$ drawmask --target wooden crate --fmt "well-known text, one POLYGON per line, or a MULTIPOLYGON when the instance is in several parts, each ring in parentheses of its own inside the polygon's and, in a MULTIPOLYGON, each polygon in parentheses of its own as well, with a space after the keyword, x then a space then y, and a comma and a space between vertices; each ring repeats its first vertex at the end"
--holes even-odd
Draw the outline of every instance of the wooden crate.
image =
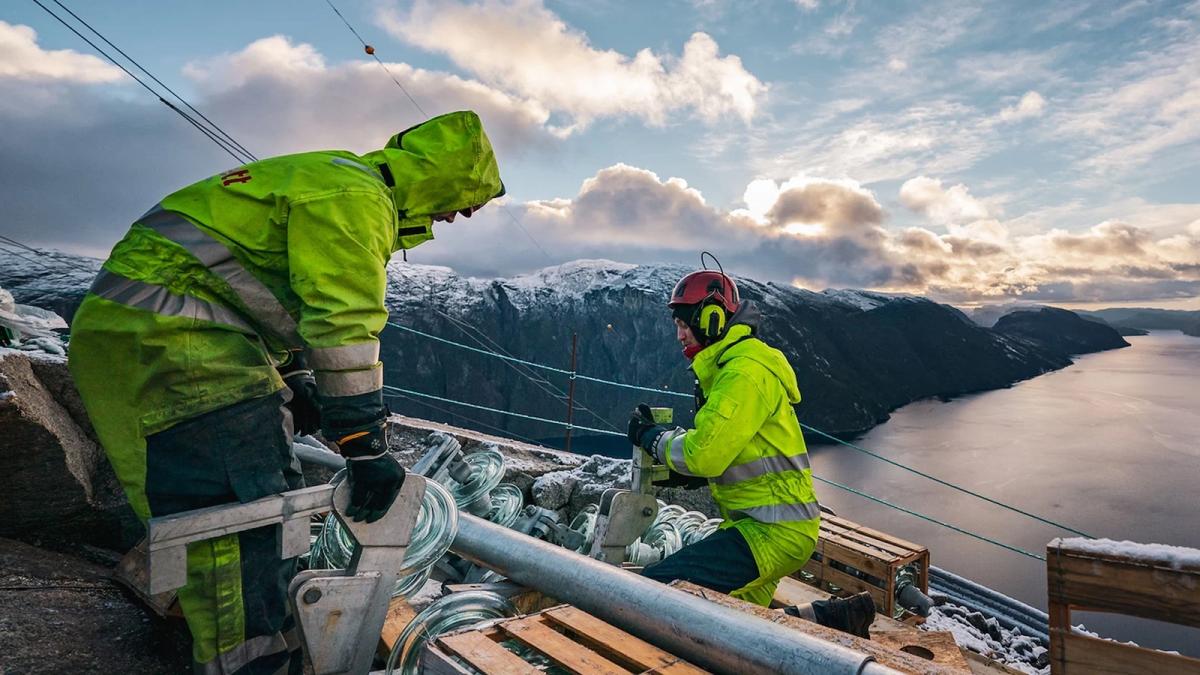
POLYGON ((487 627, 443 636, 427 646, 422 655, 422 673, 463 675, 472 672, 461 665, 465 664, 485 675, 537 675, 542 672, 521 657, 501 646, 501 642, 517 645, 568 672, 584 675, 627 675, 631 673, 683 675, 699 675, 707 672, 571 606, 561 605, 532 615, 505 620, 487 627))
POLYGON ((1046 547, 1051 675, 1092 674, 1200 675, 1200 660, 1073 632, 1070 614, 1072 610, 1112 612, 1200 628, 1200 564, 1150 550, 1139 551, 1137 557, 1119 553, 1088 550, 1077 540, 1054 540, 1046 547))
POLYGON ((795 630, 873 657, 877 662, 894 670, 910 675, 966 675, 972 670, 950 634, 920 631, 910 626, 892 621, 880 622, 889 625, 893 632, 902 631, 906 637, 892 637, 879 640, 875 632, 869 640, 788 615, 781 611, 768 609, 685 581, 673 581, 671 586, 726 607, 757 616, 780 626, 780 630, 795 630), (918 650, 905 651, 905 647, 924 647, 931 655, 918 650))
POLYGON ((832 584, 842 589, 839 595, 845 596, 865 591, 871 594, 880 613, 890 617, 902 616, 895 599, 895 580, 897 571, 910 563, 918 563, 917 585, 923 592, 928 593, 929 566, 929 553, 927 548, 836 516, 822 514, 819 537, 815 553, 802 570, 813 576, 811 580, 798 572, 794 577, 825 590, 832 584))

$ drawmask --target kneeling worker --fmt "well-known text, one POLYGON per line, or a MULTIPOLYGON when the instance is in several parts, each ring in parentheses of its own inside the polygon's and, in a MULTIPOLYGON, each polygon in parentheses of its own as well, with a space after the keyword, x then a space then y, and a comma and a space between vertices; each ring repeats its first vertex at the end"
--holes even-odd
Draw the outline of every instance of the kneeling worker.
MULTIPOLYGON (((724 521, 717 532, 644 569, 643 575, 665 583, 681 579, 767 607, 781 578, 800 570, 814 551, 819 531, 820 508, 814 491, 807 450, 793 406, 801 401, 796 376, 783 353, 756 338, 758 313, 751 301, 740 301, 735 282, 721 271, 701 270, 684 276, 675 287, 669 304, 685 357, 690 358, 697 385, 695 428, 687 430, 656 425, 646 404, 639 405, 630 418, 628 438, 685 480, 706 479, 724 521)), ((874 604, 865 592, 846 600, 836 599, 802 606, 789 612, 841 630, 864 636, 874 616, 874 604)))
MULTIPOLYGON (((90 418, 135 512, 141 520, 231 502, 246 502, 302 486, 292 450, 292 433, 320 430, 347 458, 351 518, 372 522, 387 513, 406 475, 387 450, 378 335, 386 323, 387 264, 392 254, 432 238, 432 223, 467 215, 504 191, 491 145, 475 113, 459 112, 436 117, 393 137, 383 149, 360 155, 343 151, 323 151, 268 158, 208 178, 171 194, 139 219, 114 248, 73 320, 69 365, 90 418)), ((297 562, 279 559, 273 526, 191 544, 187 553, 188 583, 177 594, 192 635, 196 672, 218 674, 299 673, 302 665, 286 592, 297 562)))

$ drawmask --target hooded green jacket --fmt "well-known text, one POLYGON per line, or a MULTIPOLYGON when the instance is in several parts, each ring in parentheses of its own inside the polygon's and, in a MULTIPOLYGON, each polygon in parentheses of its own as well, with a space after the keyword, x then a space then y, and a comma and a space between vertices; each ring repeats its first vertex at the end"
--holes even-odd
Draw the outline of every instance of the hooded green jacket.
POLYGON ((144 518, 150 516, 145 497, 145 437, 186 419, 250 398, 272 394, 285 386, 275 368, 297 350, 306 350, 323 404, 323 423, 349 424, 371 406, 382 412, 378 334, 386 324, 386 266, 392 254, 432 238, 432 216, 481 205, 503 191, 493 151, 477 114, 458 112, 437 117, 393 137, 383 149, 360 156, 346 151, 323 151, 268 158, 208 178, 169 195, 136 222, 112 252, 73 320, 70 367, 94 426, 136 510, 144 518))
POLYGON ((697 353, 691 366, 706 400, 696 413, 693 429, 669 432, 660 436, 658 452, 672 470, 687 475, 707 477, 712 494, 726 522, 721 527, 737 527, 749 545, 758 564, 762 582, 769 590, 762 599, 749 594, 747 598, 765 605, 777 580, 802 568, 813 551, 819 531, 819 509, 806 447, 793 406, 801 401, 794 371, 782 353, 754 337, 752 326, 735 322, 722 339, 697 353))

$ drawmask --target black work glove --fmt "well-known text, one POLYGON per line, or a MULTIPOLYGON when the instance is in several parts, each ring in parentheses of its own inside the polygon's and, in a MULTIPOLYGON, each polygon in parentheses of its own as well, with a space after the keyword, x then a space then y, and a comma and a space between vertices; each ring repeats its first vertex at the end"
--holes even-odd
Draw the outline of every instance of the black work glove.
POLYGON ((339 448, 347 460, 347 473, 351 494, 346 514, 356 521, 375 522, 384 516, 393 503, 403 484, 406 475, 405 471, 388 452, 385 431, 382 424, 370 429, 349 434, 338 441, 339 448))
POLYGON ((676 487, 688 490, 696 489, 708 486, 708 479, 704 477, 691 476, 668 469, 669 474, 668 478, 652 482, 652 485, 659 487, 676 487))
POLYGON ((652 412, 648 404, 642 403, 631 413, 627 436, 631 443, 642 448, 653 455, 654 442, 658 435, 668 430, 668 427, 658 424, 654 421, 652 412))
POLYGON ((317 398, 317 386, 312 370, 308 369, 303 352, 295 351, 288 363, 277 369, 292 394, 292 399, 285 405, 292 413, 295 434, 299 436, 310 435, 320 430, 321 414, 317 398))

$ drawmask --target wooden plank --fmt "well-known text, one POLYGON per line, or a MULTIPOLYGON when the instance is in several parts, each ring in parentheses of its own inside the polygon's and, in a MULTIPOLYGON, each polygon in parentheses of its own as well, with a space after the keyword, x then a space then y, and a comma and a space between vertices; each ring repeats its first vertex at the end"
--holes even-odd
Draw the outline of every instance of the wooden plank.
MULTIPOLYGON (((1067 555, 1095 560, 1101 560, 1118 563, 1143 565, 1162 569, 1200 574, 1200 557, 1176 556, 1164 553, 1155 558, 1149 553, 1144 553, 1136 557, 1132 557, 1127 554, 1116 552, 1104 552, 1075 548, 1071 540, 1054 540, 1055 546, 1047 546, 1057 554, 1067 555)), ((1196 549, 1187 549, 1193 551, 1196 549)))
POLYGON ((852 593, 856 593, 865 591, 870 593, 878 610, 887 613, 891 611, 892 599, 887 597, 886 591, 863 580, 833 568, 826 568, 824 575, 825 582, 830 582, 852 593))
POLYGON ((1018 670, 1000 662, 992 660, 973 652, 964 649, 961 650, 969 664, 972 675, 1027 675, 1024 671, 1018 670))
POLYGON ((898 567, 899 559, 884 558, 887 554, 876 553, 856 544, 836 539, 827 539, 821 553, 824 563, 831 559, 865 572, 882 580, 887 578, 898 567))
POLYGON ((1200 660, 1173 654, 1073 633, 1065 633, 1061 636, 1065 654, 1065 668, 1062 672, 1072 675, 1081 674, 1094 675, 1200 675, 1200 660))
POLYGON ((1178 570, 1149 565, 1136 561, 1083 557, 1048 546, 1047 564, 1049 600, 1081 609, 1114 612, 1200 628, 1200 571, 1178 570))
POLYGON ((823 517, 821 525, 832 532, 852 539, 858 538, 897 556, 906 557, 923 550, 924 547, 893 537, 885 533, 842 519, 837 519, 827 522, 823 517))
POLYGON ((953 673, 961 675, 964 671, 932 662, 849 634, 757 605, 683 581, 674 581, 670 585, 721 605, 758 616, 786 628, 800 631, 827 641, 842 645, 873 656, 880 663, 902 672, 917 675, 941 675, 953 673))
POLYGON ((849 529, 838 527, 827 527, 821 529, 820 536, 828 539, 839 538, 866 548, 874 555, 887 559, 899 558, 911 555, 912 551, 901 549, 890 544, 862 534, 853 529, 849 529))
POLYGON ((426 645, 421 654, 419 671, 424 675, 473 675, 471 671, 454 662, 450 657, 440 651, 433 645, 426 645))
POLYGON ((461 633, 440 637, 436 644, 442 649, 464 660, 471 666, 488 675, 539 675, 540 671, 516 655, 505 649, 495 642, 474 631, 469 631, 461 633))
POLYGON ((389 606, 381 632, 380 641, 377 648, 377 654, 385 658, 390 654, 403 630, 412 620, 416 616, 416 612, 402 596, 390 599, 389 606))
POLYGON ((911 553, 926 551, 926 547, 895 536, 891 534, 862 525, 856 525, 856 531, 866 535, 877 541, 884 543, 894 548, 892 550, 899 552, 906 550, 911 553))
POLYGON ((178 611, 177 592, 173 590, 151 595, 150 590, 147 549, 147 540, 144 538, 121 558, 113 572, 113 579, 131 591, 150 609, 158 616, 164 618, 171 616, 173 606, 178 611))
POLYGON ((571 672, 583 675, 627 675, 628 671, 598 654, 548 627, 539 615, 507 621, 498 625, 502 631, 525 644, 541 652, 571 672))
POLYGON ((682 674, 686 673, 699 674, 704 671, 657 647, 645 642, 574 607, 565 606, 545 611, 543 615, 552 622, 573 632, 576 638, 604 656, 635 672, 672 666, 670 672, 682 674))
POLYGON ((472 590, 481 590, 494 592, 510 600, 517 609, 519 614, 533 614, 543 610, 561 605, 560 601, 545 595, 539 591, 525 587, 509 581, 475 584, 445 584, 446 593, 454 593, 472 590))
POLYGON ((926 658, 938 664, 962 670, 970 670, 970 666, 951 633, 942 631, 922 631, 914 629, 908 632, 872 633, 872 640, 878 643, 906 653, 926 658))
POLYGON ((1066 666, 1063 656, 1062 636, 1071 630, 1069 606, 1051 598, 1048 608, 1049 655, 1051 675, 1063 675, 1066 666))

